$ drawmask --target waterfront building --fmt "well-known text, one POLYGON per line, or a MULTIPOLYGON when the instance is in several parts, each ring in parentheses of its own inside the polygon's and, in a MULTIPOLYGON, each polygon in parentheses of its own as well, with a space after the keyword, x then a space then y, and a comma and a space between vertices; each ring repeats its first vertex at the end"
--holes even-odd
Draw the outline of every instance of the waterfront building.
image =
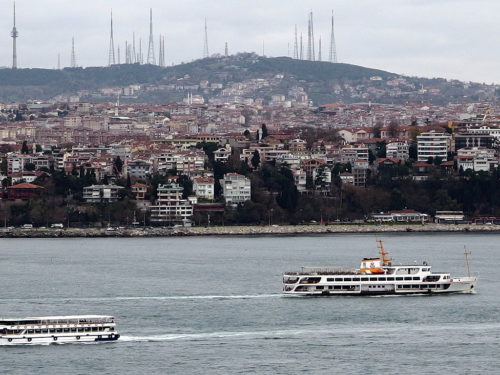
POLYGON ((223 189, 223 193, 225 200, 226 204, 236 205, 236 204, 244 202, 251 199, 251 183, 249 179, 242 175, 235 173, 228 173, 224 175, 224 179, 220 179, 220 183, 223 189))
POLYGON ((105 202, 108 203, 117 202, 119 199, 119 191, 125 188, 117 185, 92 185, 83 188, 83 199, 88 203, 101 203, 105 202))
POLYGON ((159 184, 157 191, 157 199, 154 205, 150 206, 151 212, 151 219, 153 222, 174 223, 184 223, 189 220, 193 213, 193 206, 188 199, 182 199, 183 188, 173 180, 171 180, 166 184, 159 184))
POLYGON ((199 178, 194 178, 193 183, 193 190, 197 197, 202 198, 209 200, 214 200, 214 177, 197 177, 199 178))

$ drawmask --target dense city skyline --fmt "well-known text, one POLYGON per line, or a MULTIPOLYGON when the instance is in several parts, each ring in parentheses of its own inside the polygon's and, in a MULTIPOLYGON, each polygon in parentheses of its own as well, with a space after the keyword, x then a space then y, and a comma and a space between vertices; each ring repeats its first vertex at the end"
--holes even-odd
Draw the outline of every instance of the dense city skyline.
MULTIPOLYGON (((500 74, 497 69, 500 51, 496 46, 496 36, 500 30, 494 15, 500 13, 500 4, 492 0, 466 1, 431 0, 425 2, 409 0, 401 1, 390 0, 372 1, 322 1, 308 2, 290 1, 285 9, 279 1, 267 2, 258 0, 249 6, 222 0, 208 5, 196 0, 187 0, 180 5, 171 1, 150 0, 140 3, 114 0, 104 3, 93 0, 72 4, 71 9, 62 0, 48 0, 41 3, 29 4, 24 0, 17 0, 16 5, 19 37, 17 43, 19 68, 30 67, 56 68, 59 54, 62 66, 70 66, 71 38, 75 38, 76 63, 80 66, 107 66, 109 38, 109 12, 113 8, 115 45, 121 48, 121 63, 125 60, 125 41, 132 42, 132 33, 136 34, 136 44, 142 37, 142 51, 146 56, 149 30, 149 7, 153 8, 155 47, 158 53, 159 34, 166 36, 166 65, 176 64, 202 58, 204 46, 204 19, 207 18, 209 52, 223 54, 226 41, 230 54, 250 51, 271 56, 293 56, 295 24, 306 42, 308 12, 313 10, 316 44, 321 36, 323 60, 327 60, 330 30, 330 13, 335 12, 336 38, 339 61, 413 76, 455 78, 467 81, 500 82, 500 74)), ((0 41, 0 66, 12 66, 12 1, 0 4, 3 16, 0 41)))

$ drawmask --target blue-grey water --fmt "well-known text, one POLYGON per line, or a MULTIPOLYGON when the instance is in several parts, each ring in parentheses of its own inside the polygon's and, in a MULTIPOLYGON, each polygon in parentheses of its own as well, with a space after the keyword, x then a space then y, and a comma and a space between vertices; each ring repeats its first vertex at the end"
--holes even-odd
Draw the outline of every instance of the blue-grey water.
POLYGON ((281 296, 281 273, 307 265, 340 265, 357 266, 362 257, 378 255, 374 235, 341 235, 262 237, 212 237, 123 239, 0 239, 0 317, 82 314, 109 314, 115 316, 122 339, 115 343, 0 347, 0 374, 288 374, 422 374, 498 374, 500 370, 500 305, 499 234, 394 234, 383 236, 387 249, 397 262, 429 261, 435 271, 448 271, 457 276, 466 274, 463 258, 464 245, 471 251, 471 268, 481 276, 475 295, 372 297, 289 298, 281 296))

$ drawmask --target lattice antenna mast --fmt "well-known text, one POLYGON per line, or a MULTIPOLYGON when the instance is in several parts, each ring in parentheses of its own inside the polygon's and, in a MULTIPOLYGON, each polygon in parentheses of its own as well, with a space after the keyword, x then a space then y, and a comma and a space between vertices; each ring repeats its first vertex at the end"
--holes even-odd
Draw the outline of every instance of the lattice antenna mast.
POLYGON ((154 65, 155 63, 154 41, 153 38, 153 26, 152 13, 152 9, 150 9, 150 28, 149 43, 147 59, 147 63, 150 64, 154 65))
POLYGON ((18 33, 16 26, 16 13, 15 2, 14 0, 13 13, 13 27, 11 32, 11 36, 13 39, 13 52, 12 69, 17 69, 17 38, 19 34, 18 33))
POLYGON ((139 45, 138 60, 139 64, 143 64, 142 46, 142 38, 139 38, 139 45))
POLYGON ((228 52, 228 44, 229 43, 225 42, 225 51, 224 53, 225 57, 228 57, 229 53, 228 52))
POLYGON ((310 23, 311 41, 311 52, 312 62, 313 60, 314 62, 316 53, 315 52, 315 41, 314 32, 313 17, 313 13, 311 10, 310 15, 310 23))
POLYGON ((337 57, 334 28, 334 15, 332 10, 331 29, 330 47, 329 62, 333 63, 337 63, 338 62, 337 57))
POLYGON ((307 60, 311 60, 312 55, 311 40, 311 28, 310 17, 308 20, 308 32, 307 49, 307 60))
POLYGON ((164 58, 163 43, 163 39, 161 35, 159 37, 159 57, 158 64, 161 68, 162 67, 164 66, 164 58))
POLYGON ((111 12, 110 31, 110 39, 109 48, 108 65, 110 66, 116 63, 115 56, 114 38, 113 25, 113 13, 111 8, 111 12))
POLYGON ((319 37, 318 54, 318 61, 322 61, 322 51, 321 36, 319 37))
POLYGON ((71 60, 71 66, 72 68, 76 68, 77 65, 76 64, 75 46, 74 41, 74 37, 72 37, 72 43, 71 60))
POLYGON ((132 50, 132 55, 133 63, 137 63, 137 57, 135 43, 135 32, 133 32, 132 50))
POLYGON ((303 60, 303 36, 301 32, 300 35, 300 52, 299 59, 302 60, 303 60))
POLYGON ((295 25, 294 43, 294 52, 293 57, 294 59, 298 59, 299 57, 298 43, 297 30, 297 25, 295 25))
POLYGON ((60 58, 60 54, 58 54, 57 65, 57 69, 59 70, 61 69, 60 58))
POLYGON ((207 22, 205 17, 204 34, 204 45, 203 54, 203 58, 208 58, 209 56, 208 39, 208 35, 207 22))

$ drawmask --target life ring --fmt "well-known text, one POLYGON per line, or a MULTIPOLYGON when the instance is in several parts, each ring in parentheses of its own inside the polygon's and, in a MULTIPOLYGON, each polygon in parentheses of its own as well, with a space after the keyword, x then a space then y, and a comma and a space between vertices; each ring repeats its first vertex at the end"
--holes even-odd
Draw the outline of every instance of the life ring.
POLYGON ((8 342, 12 342, 12 338, 8 338, 8 342))
POLYGON ((58 338, 54 336, 53 339, 55 341, 57 341, 58 338))
POLYGON ((109 339, 113 338, 113 334, 111 334, 107 336, 109 337, 107 338, 111 338, 109 339))
POLYGON ((98 339, 101 339, 102 337, 102 335, 98 335, 98 339))
POLYGON ((32 338, 28 338, 27 341, 30 342, 32 341, 32 338))
POLYGON ((76 336, 76 339, 79 340, 80 340, 80 336, 76 336))

